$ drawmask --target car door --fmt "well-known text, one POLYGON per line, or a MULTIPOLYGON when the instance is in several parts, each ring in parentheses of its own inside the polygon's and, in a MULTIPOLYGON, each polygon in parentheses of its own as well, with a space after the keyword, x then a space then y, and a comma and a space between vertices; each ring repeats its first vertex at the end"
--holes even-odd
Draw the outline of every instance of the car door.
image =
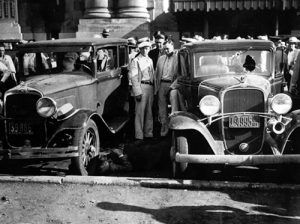
POLYGON ((128 119, 128 110, 126 111, 128 87, 124 84, 123 69, 123 65, 126 63, 121 64, 122 60, 120 60, 119 54, 122 53, 126 56, 126 52, 121 51, 120 49, 124 49, 126 50, 125 46, 121 47, 116 45, 114 46, 110 46, 100 47, 96 49, 96 75, 98 87, 97 86, 98 106, 98 111, 102 116, 104 120, 109 127, 112 132, 116 132, 125 124, 128 119))

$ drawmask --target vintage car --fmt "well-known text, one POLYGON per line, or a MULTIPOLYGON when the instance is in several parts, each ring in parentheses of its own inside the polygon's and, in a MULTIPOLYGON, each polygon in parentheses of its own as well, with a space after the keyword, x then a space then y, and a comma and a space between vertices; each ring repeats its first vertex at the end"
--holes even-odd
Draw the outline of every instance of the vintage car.
POLYGON ((185 44, 178 53, 179 61, 179 73, 174 88, 183 99, 185 107, 171 114, 169 126, 172 133, 172 145, 170 154, 173 166, 173 177, 182 176, 190 164, 215 165, 225 165, 266 166, 276 164, 300 164, 300 122, 300 111, 290 111, 292 107, 291 97, 283 92, 283 74, 275 70, 275 47, 273 42, 265 40, 226 40, 216 41, 212 40, 185 44))
POLYGON ((45 159, 59 159, 72 158, 71 168, 73 172, 82 175, 93 174, 92 161, 99 154, 101 138, 104 134, 117 133, 129 121, 128 110, 128 83, 127 78, 128 52, 127 39, 113 38, 102 39, 98 38, 76 39, 69 39, 47 40, 24 44, 18 47, 18 59, 19 69, 17 73, 20 84, 6 92, 3 99, 3 113, 1 117, 1 139, 0 158, 12 160, 45 159))

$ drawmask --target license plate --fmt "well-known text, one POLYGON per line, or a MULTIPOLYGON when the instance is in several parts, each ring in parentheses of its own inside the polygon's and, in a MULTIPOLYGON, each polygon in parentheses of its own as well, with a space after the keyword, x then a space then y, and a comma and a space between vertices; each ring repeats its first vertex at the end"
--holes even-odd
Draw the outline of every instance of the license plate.
POLYGON ((25 122, 21 123, 17 122, 9 122, 8 125, 8 133, 12 135, 33 135, 33 132, 31 127, 30 124, 29 124, 25 122))
POLYGON ((232 128, 258 128, 260 127, 260 123, 256 120, 258 120, 258 117, 253 115, 234 115, 229 117, 229 127, 232 128))

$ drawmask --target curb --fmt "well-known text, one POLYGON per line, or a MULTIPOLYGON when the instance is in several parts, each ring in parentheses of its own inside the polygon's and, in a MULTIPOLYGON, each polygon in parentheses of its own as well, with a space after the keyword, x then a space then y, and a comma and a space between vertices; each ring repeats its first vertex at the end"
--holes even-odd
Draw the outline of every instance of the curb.
POLYGON ((152 188, 184 189, 199 190, 205 190, 209 189, 224 190, 236 189, 241 190, 283 190, 300 191, 300 184, 287 184, 265 183, 239 182, 217 181, 188 180, 179 180, 160 178, 126 177, 97 176, 67 176, 63 177, 55 176, 0 176, 0 183, 10 182, 31 183, 61 184, 76 184, 91 185, 114 186, 137 186, 152 188))
POLYGON ((240 182, 217 181, 212 181, 190 180, 144 180, 140 182, 141 187, 158 188, 182 189, 189 189, 193 190, 197 189, 206 190, 208 189, 225 190, 235 189, 240 190, 283 190, 300 191, 300 185, 296 184, 287 184, 265 183, 240 182))

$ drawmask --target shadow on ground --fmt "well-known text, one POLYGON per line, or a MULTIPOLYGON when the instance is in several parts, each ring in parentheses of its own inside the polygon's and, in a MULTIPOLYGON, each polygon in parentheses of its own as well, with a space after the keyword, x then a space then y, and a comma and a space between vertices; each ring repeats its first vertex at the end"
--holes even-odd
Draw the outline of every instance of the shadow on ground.
POLYGON ((268 211, 261 211, 263 214, 253 211, 247 211, 240 209, 228 206, 174 206, 156 209, 153 209, 119 203, 101 202, 96 205, 101 209, 111 211, 138 212, 142 213, 149 214, 156 220, 161 223, 203 223, 203 224, 208 223, 212 224, 213 223, 231 223, 229 224, 238 223, 260 223, 281 223, 279 224, 288 223, 299 223, 300 217, 298 216, 292 216, 296 214, 291 214, 279 212, 271 207, 268 207, 268 211))

